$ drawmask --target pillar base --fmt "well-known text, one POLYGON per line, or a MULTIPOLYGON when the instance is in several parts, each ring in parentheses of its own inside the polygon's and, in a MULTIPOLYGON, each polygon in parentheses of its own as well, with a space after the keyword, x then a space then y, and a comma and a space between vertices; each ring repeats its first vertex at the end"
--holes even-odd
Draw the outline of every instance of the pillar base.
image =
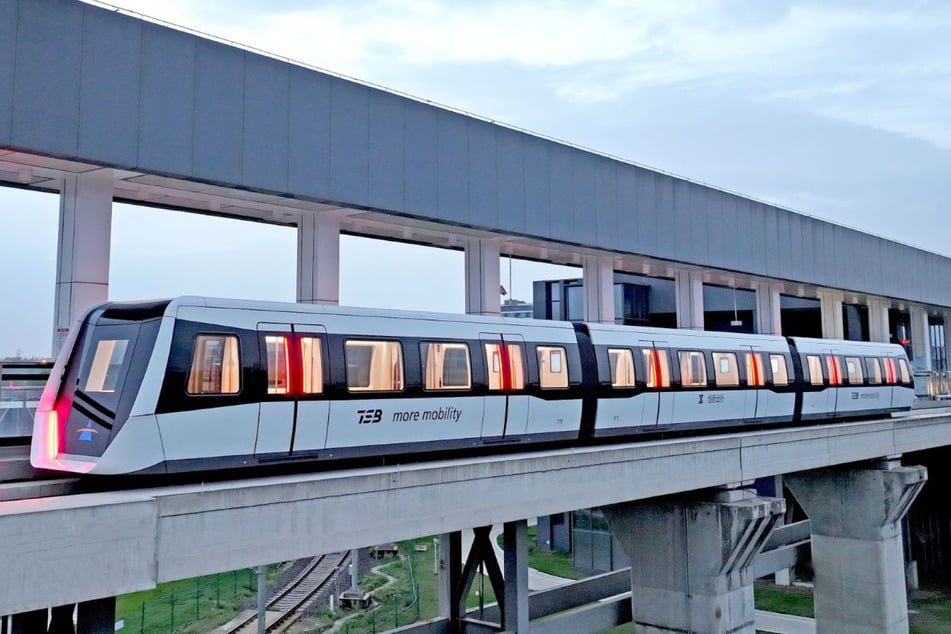
POLYGON ((815 618, 818 631, 827 634, 908 634, 908 624, 901 521, 928 478, 926 468, 918 466, 903 467, 896 460, 865 468, 833 469, 786 476, 785 482, 810 518, 812 534, 812 556, 815 575, 815 618))
POLYGON ((604 509, 614 536, 618 538, 630 557, 632 566, 632 603, 635 634, 669 634, 674 631, 701 634, 754 633, 753 574, 751 565, 775 525, 785 511, 785 500, 756 496, 752 491, 726 491, 697 496, 680 496, 612 506, 604 509))

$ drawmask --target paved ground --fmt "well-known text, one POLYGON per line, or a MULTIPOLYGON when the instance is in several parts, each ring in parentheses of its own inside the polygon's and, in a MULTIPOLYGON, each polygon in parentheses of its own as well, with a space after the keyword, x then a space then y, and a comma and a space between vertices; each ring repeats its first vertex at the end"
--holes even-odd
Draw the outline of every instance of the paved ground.
POLYGON ((756 610, 755 613, 755 626, 757 630, 779 634, 816 634, 816 627, 814 619, 810 618, 786 615, 756 610))

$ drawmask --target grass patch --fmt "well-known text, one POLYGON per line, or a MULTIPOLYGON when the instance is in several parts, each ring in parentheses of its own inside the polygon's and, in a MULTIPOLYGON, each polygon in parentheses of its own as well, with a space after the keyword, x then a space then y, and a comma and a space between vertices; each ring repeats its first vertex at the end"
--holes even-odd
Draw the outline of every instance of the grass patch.
POLYGON ((813 603, 812 589, 796 586, 781 586, 761 581, 756 581, 754 586, 755 608, 767 611, 805 617, 814 617, 813 603))
MULTIPOLYGON (((951 630, 951 591, 943 590, 919 590, 911 592, 908 601, 910 634, 945 634, 951 630)), ((756 608, 786 614, 810 617, 814 616, 812 589, 793 586, 778 586, 764 582, 758 581, 754 588, 756 608)))
MULTIPOLYGON (((155 589, 116 597, 116 619, 124 621, 124 632, 140 634, 155 632, 197 633, 210 631, 232 619, 240 610, 254 602, 256 597, 257 579, 255 570, 246 569, 210 576, 159 584, 155 589)), ((272 583, 279 575, 279 565, 268 567, 268 582, 272 583)))

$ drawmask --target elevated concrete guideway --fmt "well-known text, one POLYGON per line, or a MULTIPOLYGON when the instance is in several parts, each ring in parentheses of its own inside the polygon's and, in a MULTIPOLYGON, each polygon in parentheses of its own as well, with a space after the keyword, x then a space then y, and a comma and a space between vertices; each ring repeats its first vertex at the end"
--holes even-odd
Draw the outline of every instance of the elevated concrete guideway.
POLYGON ((151 588, 157 583, 363 546, 505 522, 587 506, 600 506, 747 481, 755 478, 869 460, 951 444, 951 414, 947 410, 872 421, 676 439, 353 470, 0 503, 0 614, 17 613, 151 588))

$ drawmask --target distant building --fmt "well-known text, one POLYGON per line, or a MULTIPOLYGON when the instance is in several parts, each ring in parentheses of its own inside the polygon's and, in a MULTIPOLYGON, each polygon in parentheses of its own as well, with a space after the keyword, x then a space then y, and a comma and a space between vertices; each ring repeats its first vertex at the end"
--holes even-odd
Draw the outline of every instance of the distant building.
POLYGON ((534 318, 534 309, 533 304, 514 299, 506 299, 501 306, 501 316, 513 318, 534 318))

